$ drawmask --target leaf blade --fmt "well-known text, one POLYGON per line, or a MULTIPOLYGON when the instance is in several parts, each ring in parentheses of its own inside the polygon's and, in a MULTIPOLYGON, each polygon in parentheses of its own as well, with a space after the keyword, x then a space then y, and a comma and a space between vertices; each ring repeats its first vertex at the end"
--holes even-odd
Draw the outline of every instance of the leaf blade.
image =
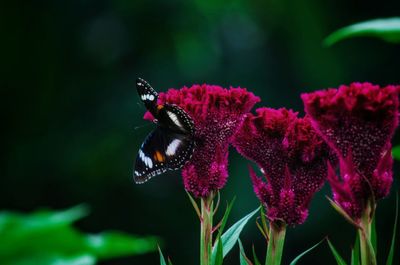
POLYGON ((256 265, 261 265, 261 263, 258 258, 256 254, 254 245, 253 244, 252 248, 254 263, 256 265))
POLYGON ((311 251, 323 242, 323 240, 321 240, 321 241, 314 245, 298 255, 290 264, 291 265, 295 265, 303 256, 311 251))
POLYGON ((375 256, 377 255, 377 238, 376 227, 375 218, 376 220, 375 216, 377 215, 374 215, 372 219, 371 228, 371 243, 374 250, 375 256))
MULTIPOLYGON (((239 238, 239 236, 244 227, 249 220, 259 211, 259 206, 258 208, 248 214, 242 218, 234 224, 223 234, 219 240, 222 241, 223 249, 223 257, 225 257, 233 247, 239 238)), ((216 257, 216 247, 215 244, 212 250, 212 261, 215 261, 216 257)), ((218 242, 215 243, 218 244, 218 242)))
POLYGON ((323 41, 326 46, 330 46, 342 40, 355 37, 366 36, 374 37, 382 39, 388 42, 396 43, 400 43, 400 17, 393 17, 391 18, 377 19, 361 22, 344 27, 336 31, 331 34, 323 41))
POLYGON ((232 208, 236 199, 236 197, 235 196, 229 204, 228 202, 228 205, 226 209, 223 217, 221 221, 221 225, 220 225, 218 234, 217 238, 220 238, 222 235, 224 229, 226 225, 227 220, 230 214, 232 208))
POLYGON ((165 259, 161 250, 159 246, 158 248, 160 259, 160 265, 167 265, 165 259))
POLYGON ((356 233, 356 238, 353 249, 352 248, 351 257, 351 265, 359 265, 360 263, 360 244, 359 233, 356 233))
POLYGON ((216 258, 214 262, 211 263, 214 265, 222 265, 223 261, 223 251, 222 240, 218 240, 217 243, 217 249, 216 258))
POLYGON ((240 265, 253 265, 251 261, 249 260, 245 254, 245 253, 242 243, 240 239, 238 239, 239 249, 240 254, 239 252, 240 261, 240 265))
POLYGON ((395 241, 397 229, 398 215, 398 203, 399 205, 398 193, 396 196, 396 202, 395 219, 392 238, 390 249, 387 260, 386 265, 392 265, 393 261, 394 250, 395 246, 395 241))
POLYGON ((327 239, 328 244, 331 251, 338 265, 347 265, 343 258, 342 258, 333 245, 330 241, 331 240, 327 239))

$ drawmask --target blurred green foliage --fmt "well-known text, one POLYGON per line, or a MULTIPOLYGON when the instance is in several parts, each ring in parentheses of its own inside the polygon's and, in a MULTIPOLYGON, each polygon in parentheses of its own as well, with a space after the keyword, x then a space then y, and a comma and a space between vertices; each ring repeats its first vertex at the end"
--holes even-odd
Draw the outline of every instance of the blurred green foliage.
POLYGON ((399 160, 400 160, 400 145, 396 146, 395 145, 392 149, 392 154, 394 158, 394 159, 399 160))
POLYGON ((43 210, 30 214, 24 214, 13 212, 0 212, 0 264, 5 265, 87 265, 95 264, 98 260, 108 259, 123 256, 141 254, 157 250, 157 238, 153 237, 140 238, 119 232, 113 231, 109 231, 96 234, 85 234, 74 228, 72 224, 87 215, 88 211, 86 207, 82 205, 62 211, 55 211, 43 210))

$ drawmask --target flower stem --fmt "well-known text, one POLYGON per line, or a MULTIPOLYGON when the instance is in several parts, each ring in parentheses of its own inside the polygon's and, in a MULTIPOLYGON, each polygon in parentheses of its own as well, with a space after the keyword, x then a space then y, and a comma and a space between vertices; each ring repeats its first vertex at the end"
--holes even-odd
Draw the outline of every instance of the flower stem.
POLYGON ((367 203, 367 206, 364 211, 361 217, 360 227, 358 231, 359 233, 360 240, 361 262, 362 265, 376 265, 376 259, 375 252, 372 245, 371 240, 371 228, 373 209, 374 205, 371 204, 373 203, 367 203))
POLYGON ((213 215, 213 203, 214 195, 212 192, 207 198, 201 198, 201 209, 200 232, 200 265, 211 265, 212 237, 213 215))
POLYGON ((284 243, 286 231, 286 224, 283 222, 279 221, 275 221, 270 223, 269 240, 267 250, 266 263, 264 264, 269 265, 280 265, 281 262, 284 243))

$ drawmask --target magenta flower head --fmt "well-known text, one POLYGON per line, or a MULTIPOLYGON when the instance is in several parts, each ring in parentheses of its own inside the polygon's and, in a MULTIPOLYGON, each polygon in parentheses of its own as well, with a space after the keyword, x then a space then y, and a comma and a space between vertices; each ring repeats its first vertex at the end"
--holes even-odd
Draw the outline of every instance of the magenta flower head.
POLYGON ((254 191, 267 210, 267 215, 270 221, 283 221, 289 225, 303 224, 308 214, 308 207, 314 193, 320 189, 326 179, 327 171, 327 161, 330 157, 330 152, 328 147, 313 129, 308 118, 298 118, 296 113, 290 110, 283 109, 258 108, 255 115, 248 114, 239 131, 235 136, 234 145, 240 154, 257 163, 265 177, 266 181, 256 176, 254 172, 250 170, 254 191))
POLYGON ((367 83, 354 83, 349 86, 341 86, 337 89, 330 89, 301 95, 307 112, 312 117, 313 125, 330 147, 334 149, 340 161, 341 178, 337 177, 333 168, 330 168, 328 179, 331 185, 335 202, 341 206, 352 219, 358 220, 370 199, 379 199, 384 197, 389 193, 392 181, 392 168, 391 145, 390 141, 398 124, 398 92, 400 87, 388 86, 383 88, 367 83))
MULTIPOLYGON (((243 121, 244 117, 260 99, 252 93, 240 88, 235 88, 225 89, 219 86, 203 84, 205 85, 194 85, 188 88, 184 87, 181 89, 170 89, 165 93, 160 93, 158 100, 159 104, 167 103, 176 105, 184 109, 193 120, 195 127, 195 138, 196 146, 192 157, 182 169, 183 182, 186 190, 192 193, 197 197, 206 197, 213 191, 221 189, 226 184, 228 173, 227 169, 228 163, 228 148, 232 137, 240 125, 243 121)), ((152 120, 154 119, 148 111, 144 118, 152 120)))

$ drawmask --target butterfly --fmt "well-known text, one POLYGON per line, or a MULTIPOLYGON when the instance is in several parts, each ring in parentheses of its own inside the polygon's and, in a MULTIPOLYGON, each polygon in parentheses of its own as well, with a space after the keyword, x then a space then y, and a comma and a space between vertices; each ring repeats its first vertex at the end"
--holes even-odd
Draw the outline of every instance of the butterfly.
POLYGON ((135 183, 140 184, 145 182, 152 178, 169 170, 176 170, 182 168, 191 157, 195 147, 194 135, 195 131, 194 123, 191 117, 181 108, 172 104, 157 104, 158 94, 145 80, 138 78, 136 82, 137 91, 141 100, 144 104, 147 110, 153 115, 156 128, 146 137, 139 150, 137 156, 134 171, 134 179, 135 183))

